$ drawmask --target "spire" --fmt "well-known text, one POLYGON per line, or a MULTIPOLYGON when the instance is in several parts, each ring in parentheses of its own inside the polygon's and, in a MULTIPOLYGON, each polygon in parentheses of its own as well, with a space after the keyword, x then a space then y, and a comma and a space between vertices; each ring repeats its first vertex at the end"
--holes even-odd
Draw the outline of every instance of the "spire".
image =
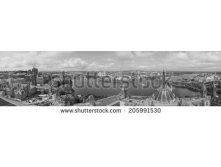
POLYGON ((165 71, 163 67, 163 88, 165 88, 165 71))

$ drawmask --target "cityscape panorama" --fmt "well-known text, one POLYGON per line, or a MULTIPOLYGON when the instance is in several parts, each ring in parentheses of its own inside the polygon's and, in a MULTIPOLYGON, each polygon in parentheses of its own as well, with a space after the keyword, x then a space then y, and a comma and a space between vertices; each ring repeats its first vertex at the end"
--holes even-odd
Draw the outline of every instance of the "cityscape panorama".
POLYGON ((91 51, 19 51, 0 51, 0 106, 221 106, 221 52, 209 51, 196 51, 192 52, 186 51, 91 51))

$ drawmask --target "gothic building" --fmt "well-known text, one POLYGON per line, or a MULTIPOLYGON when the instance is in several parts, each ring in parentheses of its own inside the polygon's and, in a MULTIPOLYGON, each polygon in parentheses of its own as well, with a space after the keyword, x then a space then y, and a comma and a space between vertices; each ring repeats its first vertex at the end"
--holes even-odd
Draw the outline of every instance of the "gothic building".
POLYGON ((166 83, 166 74, 164 70, 163 69, 162 85, 157 91, 158 92, 154 93, 152 97, 155 102, 152 102, 156 104, 156 105, 161 104, 170 104, 174 102, 175 100, 175 95, 172 91, 172 87, 168 85, 170 84, 166 83))
POLYGON ((217 91, 215 83, 213 81, 212 88, 212 95, 211 102, 211 106, 221 106, 221 97, 217 95, 217 91))

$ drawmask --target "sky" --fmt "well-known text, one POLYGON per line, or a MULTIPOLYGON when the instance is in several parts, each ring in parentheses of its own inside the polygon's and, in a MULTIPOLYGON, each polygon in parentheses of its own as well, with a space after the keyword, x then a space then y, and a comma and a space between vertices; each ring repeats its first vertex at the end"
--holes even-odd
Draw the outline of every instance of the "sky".
POLYGON ((164 52, 152 51, 154 52, 146 51, 72 51, 29 51, 0 51, 0 71, 11 70, 27 70, 33 67, 37 67, 41 71, 54 71, 52 70, 61 71, 111 71, 132 70, 155 71, 159 71, 163 69, 174 71, 221 71, 221 52, 190 52, 172 51, 164 52))

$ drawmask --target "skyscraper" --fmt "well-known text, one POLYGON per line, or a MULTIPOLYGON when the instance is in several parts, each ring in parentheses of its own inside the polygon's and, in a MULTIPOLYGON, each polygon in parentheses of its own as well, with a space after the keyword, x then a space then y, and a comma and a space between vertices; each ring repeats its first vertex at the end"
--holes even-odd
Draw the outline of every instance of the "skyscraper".
POLYGON ((32 85, 36 86, 37 84, 38 68, 37 70, 37 68, 33 68, 32 71, 32 76, 31 74, 32 78, 32 85))

